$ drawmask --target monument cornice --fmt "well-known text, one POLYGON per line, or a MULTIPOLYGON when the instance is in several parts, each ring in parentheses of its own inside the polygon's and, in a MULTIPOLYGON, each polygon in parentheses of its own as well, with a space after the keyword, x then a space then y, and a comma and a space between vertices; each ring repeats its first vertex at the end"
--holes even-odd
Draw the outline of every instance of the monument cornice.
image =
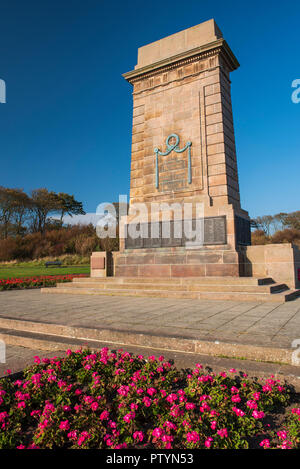
POLYGON ((137 68, 131 71, 124 73, 122 76, 131 84, 141 79, 179 67, 214 55, 219 54, 224 58, 230 70, 233 71, 239 67, 239 63, 225 40, 222 38, 213 42, 184 52, 145 66, 137 68))

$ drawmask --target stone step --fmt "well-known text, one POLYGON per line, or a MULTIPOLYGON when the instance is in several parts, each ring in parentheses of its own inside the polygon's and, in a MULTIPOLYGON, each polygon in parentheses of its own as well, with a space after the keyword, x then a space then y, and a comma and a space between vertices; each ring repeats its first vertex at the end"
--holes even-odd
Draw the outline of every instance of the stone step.
POLYGON ((91 277, 81 278, 74 278, 72 283, 89 283, 104 284, 108 283, 121 284, 125 283, 127 284, 131 283, 148 284, 162 284, 160 283, 176 285, 195 284, 207 285, 211 284, 230 285, 267 285, 275 283, 273 279, 268 277, 267 278, 245 277, 215 277, 174 277, 170 278, 162 277, 155 278, 151 277, 117 277, 95 278, 91 277))
POLYGON ((75 288, 70 285, 70 286, 64 288, 62 287, 42 288, 40 292, 44 293, 61 294, 59 293, 76 294, 120 296, 148 297, 165 298, 180 298, 187 299, 210 300, 227 300, 241 302, 241 301, 254 302, 270 302, 281 303, 292 300, 300 296, 300 290, 288 290, 284 292, 270 294, 265 292, 261 293, 235 292, 219 292, 215 291, 211 292, 206 291, 202 292, 182 291, 159 290, 123 289, 109 289, 87 288, 75 288))
POLYGON ((75 339, 70 337, 64 337, 35 332, 30 332, 19 330, 0 328, 0 340, 4 341, 6 345, 19 346, 33 349, 49 351, 66 351, 68 348, 74 351, 81 348, 89 348, 94 350, 101 349, 105 344, 92 340, 75 339))
POLYGON ((60 289, 71 288, 89 288, 103 290, 116 290, 114 289, 123 290, 166 290, 178 292, 190 291, 197 292, 232 292, 263 293, 269 293, 280 292, 288 290, 288 286, 284 284, 257 285, 236 285, 204 284, 175 284, 175 285, 162 282, 163 283, 126 283, 98 282, 100 283, 92 282, 75 282, 70 284, 62 283, 58 283, 56 287, 60 289))
POLYGON ((1 317, 0 339, 7 344, 40 350, 57 351, 75 350, 89 347, 92 351, 107 346, 112 349, 129 346, 140 347, 153 350, 191 353, 200 355, 223 356, 270 362, 293 364, 293 349, 238 343, 232 343, 201 338, 197 339, 193 338, 172 336, 160 334, 160 335, 111 329, 100 329, 80 327, 41 322, 26 321, 1 317))

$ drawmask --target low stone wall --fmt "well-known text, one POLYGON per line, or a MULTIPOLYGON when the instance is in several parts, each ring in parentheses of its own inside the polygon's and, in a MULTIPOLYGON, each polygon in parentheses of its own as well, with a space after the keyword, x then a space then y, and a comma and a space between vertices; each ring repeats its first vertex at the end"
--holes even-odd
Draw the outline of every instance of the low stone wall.
POLYGON ((299 274, 300 264, 300 251, 297 246, 290 243, 285 243, 283 244, 273 244, 249 246, 241 248, 240 267, 241 268, 240 273, 245 276, 264 277, 272 277, 276 282, 285 283, 291 288, 300 288, 299 274))

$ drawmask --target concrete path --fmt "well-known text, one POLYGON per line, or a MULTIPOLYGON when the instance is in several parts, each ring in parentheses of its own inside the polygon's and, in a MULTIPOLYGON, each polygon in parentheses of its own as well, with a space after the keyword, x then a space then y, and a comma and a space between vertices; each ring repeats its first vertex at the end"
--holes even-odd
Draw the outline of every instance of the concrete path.
POLYGON ((201 301, 197 300, 142 298, 103 296, 49 295, 41 294, 40 290, 11 291, 0 292, 0 328, 1 326, 1 317, 80 327, 105 329, 135 333, 142 333, 170 337, 176 337, 210 341, 221 341, 225 342, 269 347, 290 348, 293 340, 300 339, 300 299, 283 304, 253 303, 242 303, 231 301, 201 301))

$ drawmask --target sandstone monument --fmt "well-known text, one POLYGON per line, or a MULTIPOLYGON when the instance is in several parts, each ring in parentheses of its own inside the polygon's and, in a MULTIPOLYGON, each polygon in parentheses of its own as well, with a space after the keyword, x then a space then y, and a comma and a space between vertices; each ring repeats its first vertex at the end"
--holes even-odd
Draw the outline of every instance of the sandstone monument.
MULTIPOLYGON (((238 246, 250 244, 250 226, 248 214, 241 209, 231 103, 230 75, 239 65, 213 19, 199 25, 140 48, 138 52, 138 63, 134 70, 123 75, 133 86, 133 113, 130 204, 159 202, 172 203, 191 203, 195 212, 196 202, 204 204, 204 244, 198 249, 186 249, 184 237, 178 239, 170 233, 170 238, 151 237, 149 220, 145 220, 143 228, 148 237, 133 239, 127 236, 116 261, 115 275, 120 276, 175 276, 236 276, 240 275, 238 246)), ((164 214, 164 221, 173 216, 171 211, 164 214)))
POLYGON ((260 246, 251 246, 250 220, 247 212, 241 208, 231 101, 230 73, 238 68, 239 64, 213 19, 142 47, 138 51, 137 64, 133 70, 124 74, 124 78, 133 86, 133 117, 129 215, 122 218, 122 232, 126 236, 120 240, 120 251, 113 253, 93 253, 91 260, 91 279, 75 279, 72 285, 60 285, 51 292, 89 293, 208 299, 233 299, 251 301, 284 301, 298 297, 300 257, 299 250, 291 244, 260 246), (139 236, 132 236, 131 229, 137 222, 135 207, 141 203, 148 210, 139 217, 139 236), (191 244, 188 233, 196 232, 201 225, 201 242, 191 244), (181 208, 188 203, 190 208, 189 217, 184 217, 181 208), (174 203, 180 208, 174 211, 174 203))

